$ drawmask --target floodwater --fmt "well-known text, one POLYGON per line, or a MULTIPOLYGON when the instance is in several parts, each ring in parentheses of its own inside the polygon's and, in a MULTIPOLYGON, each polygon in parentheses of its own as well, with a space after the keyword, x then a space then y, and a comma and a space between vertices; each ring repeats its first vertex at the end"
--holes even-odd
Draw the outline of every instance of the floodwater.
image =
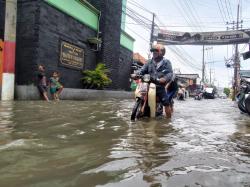
POLYGON ((192 98, 185 101, 175 101, 175 112, 171 121, 163 118, 153 119, 146 119, 130 123, 130 113, 133 106, 133 100, 85 101, 64 101, 47 103, 42 101, 28 101, 0 102, 0 187, 90 187, 94 186, 103 187, 215 187, 250 187, 250 116, 241 114, 232 101, 224 99, 194 101, 192 98))

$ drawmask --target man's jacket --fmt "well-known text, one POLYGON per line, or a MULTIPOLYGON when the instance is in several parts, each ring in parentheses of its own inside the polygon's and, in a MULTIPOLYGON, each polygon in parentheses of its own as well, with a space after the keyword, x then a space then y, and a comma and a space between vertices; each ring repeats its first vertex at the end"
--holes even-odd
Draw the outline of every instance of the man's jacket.
MULTIPOLYGON (((163 60, 156 64, 151 60, 143 66, 139 72, 140 75, 149 74, 151 75, 149 76, 155 78, 153 79, 158 79, 163 78, 168 82, 172 80, 173 78, 173 73, 172 66, 170 61, 166 59, 163 59, 163 60)), ((157 89, 163 88, 161 89, 163 89, 165 85, 163 85, 157 84, 157 89)))

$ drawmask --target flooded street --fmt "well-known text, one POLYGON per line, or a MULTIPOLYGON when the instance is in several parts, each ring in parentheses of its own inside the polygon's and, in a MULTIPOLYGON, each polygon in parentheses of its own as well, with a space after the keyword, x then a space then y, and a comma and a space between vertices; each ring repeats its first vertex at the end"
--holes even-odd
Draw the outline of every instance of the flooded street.
POLYGON ((70 187, 90 187, 94 186, 103 187, 161 187, 250 187, 250 117, 239 112, 234 103, 229 100, 221 99, 196 101, 192 99, 184 101, 175 101, 175 112, 172 120, 167 120, 163 118, 155 119, 145 119, 131 123, 130 115, 134 100, 86 101, 65 101, 48 103, 41 101, 26 101, 0 102, 0 186, 5 187, 70 187))

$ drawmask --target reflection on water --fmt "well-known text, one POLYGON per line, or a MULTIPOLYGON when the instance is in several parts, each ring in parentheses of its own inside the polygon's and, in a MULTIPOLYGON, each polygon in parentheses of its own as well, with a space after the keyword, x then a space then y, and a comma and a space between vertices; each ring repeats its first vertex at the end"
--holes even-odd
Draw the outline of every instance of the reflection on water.
POLYGON ((2 145, 4 147, 8 145, 11 140, 10 134, 13 129, 13 127, 15 123, 16 122, 12 121, 13 115, 13 107, 14 103, 12 102, 2 102, 0 105, 0 149, 2 149, 2 145))
POLYGON ((131 109, 133 105, 133 100, 87 101, 67 101, 46 103, 41 101, 15 102, 0 102, 0 186, 54 186, 103 186, 107 187, 114 186, 124 187, 131 186, 169 186, 173 187, 188 186, 220 186, 231 187, 250 186, 249 175, 250 171, 249 158, 250 121, 248 116, 240 114, 232 102, 225 100, 211 100, 195 101, 191 99, 183 102, 175 101, 175 113, 173 119, 169 121, 163 118, 155 119, 144 119, 133 123, 129 121, 131 109))

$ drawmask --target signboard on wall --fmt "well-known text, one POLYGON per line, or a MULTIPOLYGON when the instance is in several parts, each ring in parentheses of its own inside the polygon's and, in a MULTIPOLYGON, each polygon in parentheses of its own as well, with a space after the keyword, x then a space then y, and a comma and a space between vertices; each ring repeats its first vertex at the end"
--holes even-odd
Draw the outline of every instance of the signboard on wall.
POLYGON ((220 45, 247 43, 250 41, 250 30, 244 30, 226 31, 204 32, 182 32, 176 31, 162 30, 158 30, 154 33, 154 37, 157 42, 166 45, 220 45))
POLYGON ((61 41, 60 58, 60 65, 74 69, 77 69, 82 70, 84 65, 84 49, 69 43, 64 41, 61 41))

